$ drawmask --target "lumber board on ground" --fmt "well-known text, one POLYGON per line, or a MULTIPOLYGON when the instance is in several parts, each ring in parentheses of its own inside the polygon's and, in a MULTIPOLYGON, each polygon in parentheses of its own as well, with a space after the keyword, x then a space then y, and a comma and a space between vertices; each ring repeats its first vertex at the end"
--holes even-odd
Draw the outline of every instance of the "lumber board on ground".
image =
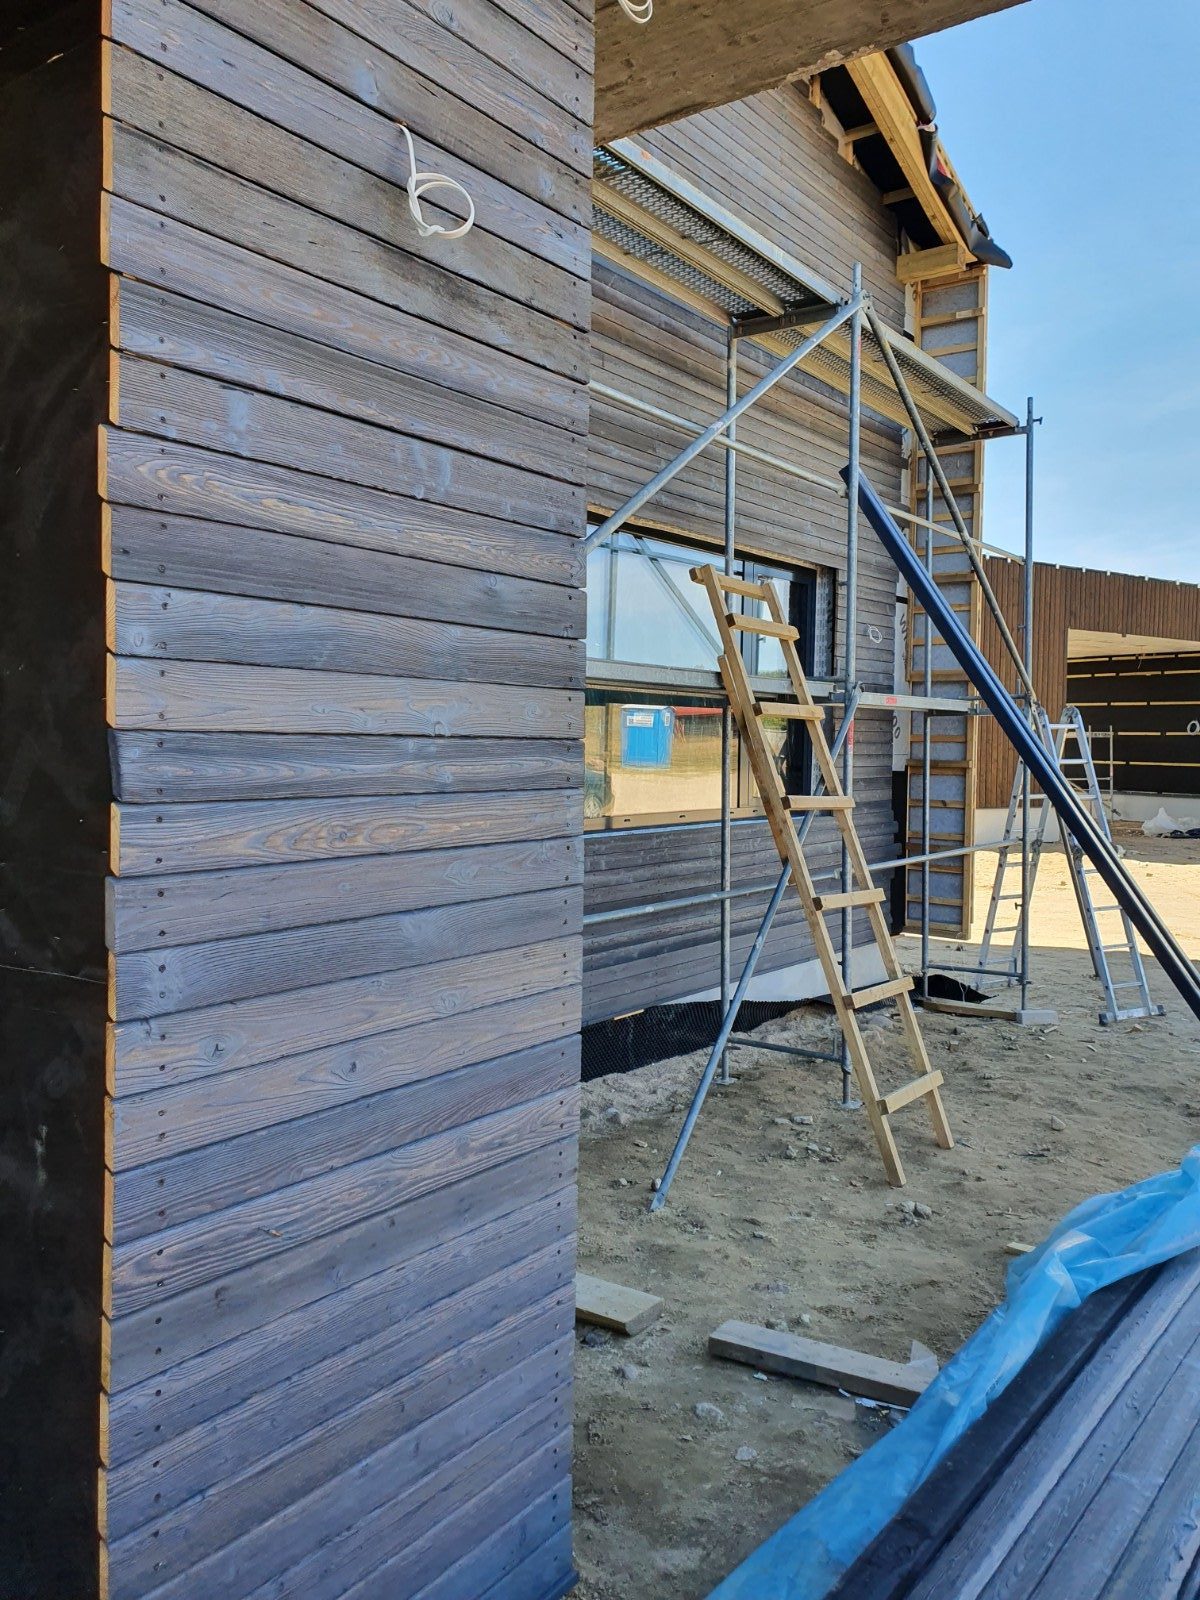
POLYGON ((721 1325, 709 1336, 708 1353, 780 1375, 804 1379, 898 1406, 913 1406, 934 1376, 924 1364, 902 1364, 846 1348, 730 1319, 721 1325))
POLYGON ((626 1335, 635 1335, 643 1331, 655 1320, 663 1304, 661 1297, 614 1283, 586 1273, 578 1272, 575 1279, 576 1299, 575 1313, 577 1321, 617 1331, 626 1335))

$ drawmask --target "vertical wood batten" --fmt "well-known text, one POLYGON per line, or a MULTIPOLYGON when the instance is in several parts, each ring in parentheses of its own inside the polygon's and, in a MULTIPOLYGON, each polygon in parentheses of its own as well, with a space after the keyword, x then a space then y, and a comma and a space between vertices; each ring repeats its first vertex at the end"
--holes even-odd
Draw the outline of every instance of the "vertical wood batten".
POLYGON ((522 1595, 560 1593, 571 1574, 566 1480, 580 963, 583 605, 580 591, 586 403, 590 58, 574 11, 544 43, 532 18, 471 0, 451 19, 402 0, 266 0, 258 7, 112 0, 106 11, 103 248, 113 275, 109 423, 101 438, 113 770, 108 1196, 107 1583, 111 1599, 208 1593, 407 1594, 470 1577, 482 1593, 537 1555, 522 1595), (420 159, 468 185, 480 220, 462 244, 416 234, 403 188, 408 163, 396 119, 412 127, 420 159))

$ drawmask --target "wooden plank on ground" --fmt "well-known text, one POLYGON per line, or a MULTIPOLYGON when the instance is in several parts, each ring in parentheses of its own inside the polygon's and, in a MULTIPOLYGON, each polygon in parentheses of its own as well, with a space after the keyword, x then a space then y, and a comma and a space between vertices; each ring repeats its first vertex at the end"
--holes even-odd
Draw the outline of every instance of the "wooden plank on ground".
POLYGON ((903 1364, 780 1331, 776 1331, 731 1319, 719 1326, 709 1338, 709 1353, 766 1371, 822 1384, 886 1403, 907 1406, 914 1404, 934 1376, 927 1364, 903 1364))
POLYGON ((627 1335, 634 1335, 642 1331, 653 1322, 663 1303, 660 1297, 580 1272, 576 1274, 576 1321, 611 1329, 627 1335))

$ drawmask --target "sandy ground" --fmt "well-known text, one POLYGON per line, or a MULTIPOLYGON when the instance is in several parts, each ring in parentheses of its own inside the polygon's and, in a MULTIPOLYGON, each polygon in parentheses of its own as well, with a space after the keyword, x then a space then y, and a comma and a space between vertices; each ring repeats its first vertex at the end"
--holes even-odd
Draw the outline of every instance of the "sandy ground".
MULTIPOLYGON (((939 1151, 920 1106, 900 1113, 894 1123, 910 1183, 904 1192, 888 1188, 864 1117, 838 1109, 835 1071, 747 1049, 736 1052, 736 1082, 711 1094, 665 1210, 647 1213, 652 1178, 661 1171, 703 1059, 692 1055, 584 1086, 580 1266, 663 1297, 661 1320, 634 1340, 578 1332, 576 1405, 576 1552, 583 1600, 695 1600, 896 1420, 827 1389, 756 1375, 706 1355, 706 1336, 726 1317, 787 1324, 794 1331, 901 1360, 916 1339, 948 1359, 1002 1296, 1007 1240, 1035 1243, 1073 1203, 1170 1167, 1200 1135, 1200 1087, 1195 1083, 1200 1027, 1151 963, 1151 986, 1168 1013, 1153 1021, 1098 1027, 1099 998, 1060 851, 1047 850, 1035 894, 1032 1004, 1057 1008, 1057 1026, 1021 1028, 1002 1022, 921 1014, 929 1055, 946 1076, 945 1099, 958 1146, 939 1151), (902 1199, 931 1209, 924 1221, 901 1209, 902 1199)), ((1145 840, 1130 826, 1119 833, 1130 866, 1191 955, 1200 956, 1200 841, 1145 840)), ((893 1008, 882 1008, 869 1036, 878 1076, 887 1087, 906 1080, 893 1008)), ((834 1038, 829 1012, 808 1006, 764 1028, 760 1036, 806 1043, 834 1038)), ((977 858, 977 908, 986 911, 995 857, 977 858)))

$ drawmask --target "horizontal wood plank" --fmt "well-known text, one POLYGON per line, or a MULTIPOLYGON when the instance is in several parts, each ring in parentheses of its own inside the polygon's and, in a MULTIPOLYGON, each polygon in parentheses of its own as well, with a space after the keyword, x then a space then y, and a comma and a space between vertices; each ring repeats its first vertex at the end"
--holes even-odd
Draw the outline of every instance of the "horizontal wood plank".
POLYGON ((577 538, 530 528, 318 476, 103 427, 99 432, 101 493, 111 503, 277 531, 367 550, 577 586, 582 574, 582 555, 577 538))
MULTIPOLYGON (((473 1260, 475 1234, 493 1226, 519 1237, 531 1212, 544 1204, 563 1217, 567 1238, 573 1226, 575 1150, 565 1139, 539 1148, 503 1166, 453 1180, 438 1191, 373 1212, 265 1260, 222 1273, 211 1283, 159 1301, 113 1323, 110 1389, 114 1396, 137 1387, 151 1401, 161 1386, 162 1398, 187 1410, 204 1390, 204 1374, 214 1377, 227 1367, 240 1370, 239 1352, 246 1358, 247 1386, 239 1390, 236 1372, 229 1375, 232 1399, 255 1392, 260 1369, 265 1382, 275 1381, 288 1369, 274 1367, 269 1349, 276 1329, 285 1354, 304 1320, 319 1321, 318 1307, 381 1273, 413 1274, 413 1284, 447 1285, 441 1292, 450 1293, 471 1277, 456 1278, 458 1259, 473 1260)), ((219 1383, 207 1403, 220 1402, 219 1383)), ((337 1331, 332 1350, 345 1343, 337 1331)))
POLYGON ((548 420, 574 436, 587 433, 588 395, 578 376, 554 373, 523 358, 520 353, 497 349, 461 332, 293 266, 107 193, 102 199, 103 237, 107 263, 121 278, 118 292, 126 294, 135 278, 283 330, 439 385, 443 389, 485 400, 506 410, 548 420))
POLYGON ((533 1254, 550 1248, 570 1260, 574 1208, 557 1204, 564 1195, 560 1189, 420 1251, 401 1251, 401 1258, 363 1275, 353 1271, 346 1283, 318 1302, 323 1310, 315 1316, 310 1302, 292 1306, 265 1324, 153 1374, 114 1394, 110 1406, 110 1465, 116 1466, 144 1455, 160 1443, 206 1423, 220 1413, 353 1343, 392 1325, 533 1254))
POLYGON ((110 1010, 118 1021, 290 992, 319 983, 429 966, 456 955, 484 955, 548 937, 569 937, 579 926, 582 905, 579 889, 556 889, 428 908, 331 924, 318 924, 150 951, 133 951, 111 957, 110 1010))
MULTIPOLYGON (((371 237, 286 198, 106 119, 106 189, 115 195, 333 283, 440 325, 452 307, 457 331, 559 373, 581 380, 586 368, 586 339, 581 327, 532 314, 528 307, 481 285, 471 283, 426 258, 371 237)), ((102 251, 109 266, 103 228, 108 214, 102 211, 102 251)))
POLYGON ((386 1090, 365 1099, 354 1099, 293 1120, 280 1122, 115 1175, 113 1233, 116 1247, 267 1195, 272 1191, 340 1170, 556 1091, 571 1088, 579 1078, 578 1036, 572 1041, 560 1039, 386 1090))
POLYGON ((494 403, 495 396, 459 395, 452 389, 299 334, 265 326, 230 312, 195 302, 152 286, 114 277, 110 303, 110 337, 114 346, 132 355, 184 367, 196 373, 316 407, 440 445, 465 450, 551 476, 568 477, 575 473, 579 452, 577 439, 558 425, 494 403))
POLYGON ((507 953, 503 963, 460 958, 426 968, 421 985, 414 985, 411 973, 384 973, 289 993, 284 1004, 277 995, 117 1025, 111 1039, 113 1092, 135 1094, 392 1031, 525 994, 572 986, 580 981, 579 939, 542 941, 507 953))
POLYGON ((399 1031, 381 1034, 135 1095, 119 1095, 114 1101, 113 1161, 118 1177, 125 1171, 272 1126, 288 1124, 336 1106, 377 1097, 404 1085, 458 1070, 494 1055, 500 1042, 512 1053, 569 1035, 578 1028, 579 992, 575 986, 526 994, 399 1031))
MULTIPOLYGON (((358 548, 198 518, 169 516, 118 505, 105 508, 103 551, 105 567, 112 577, 170 588, 190 589, 316 606, 335 611, 339 625, 350 631, 355 624, 340 613, 350 610, 442 624, 457 623, 460 627, 424 628, 418 638, 432 655, 441 636, 447 641, 437 659, 460 654, 467 660, 479 659, 482 671, 515 670, 516 663, 501 653, 482 658, 477 653, 488 640, 470 630, 483 628, 544 638, 576 638, 585 630, 583 594, 561 585, 358 548)), ((499 639, 496 646, 534 652, 533 644, 499 639)), ((569 673, 571 656, 560 653, 553 665, 562 675, 569 673)))
POLYGON ((114 1319, 172 1295, 240 1266, 264 1260, 302 1241, 395 1203, 437 1190, 444 1184, 448 1162, 461 1177, 490 1168, 569 1134, 575 1124, 577 1094, 558 1092, 326 1175, 307 1180, 232 1209, 113 1249, 112 1298, 114 1319))
MULTIPOLYGON (((397 126, 302 72, 293 72, 277 61, 265 70, 295 84, 278 83, 275 94, 265 96, 279 120, 267 120, 236 104, 239 85, 238 56, 256 48, 240 36, 209 23, 210 30, 232 44, 223 54, 229 97, 220 97, 119 47, 105 53, 110 76, 122 81, 110 86, 110 103, 116 106, 108 136, 113 154, 110 188, 127 189, 116 169, 128 147, 115 128, 132 128, 223 169, 246 176, 267 189, 371 237, 452 268, 461 279, 577 325, 586 314, 587 284, 580 272, 586 238, 583 229, 535 199, 444 152, 429 151, 476 199, 476 225, 460 240, 422 239, 401 196, 407 176, 407 148, 397 126), (323 112, 341 113, 356 164, 290 131, 288 124, 309 119, 295 113, 293 94, 327 131, 332 125, 323 112), (365 167, 365 161, 384 168, 383 177, 365 167)), ((435 202, 432 209, 450 226, 461 220, 458 213, 435 202)), ((582 191, 582 182, 559 167, 563 190, 582 191)))
POLYGON ((582 726, 582 695, 577 692, 535 687, 457 683, 327 671, 214 663, 166 662, 109 656, 108 718, 112 727, 234 732, 472 735, 555 738, 578 737, 582 726))
POLYGON ((541 636, 210 592, 118 582, 109 584, 107 600, 109 649, 122 656, 162 660, 210 661, 233 665, 282 667, 495 684, 583 688, 584 662, 581 643, 541 636))
POLYGON ((430 1361, 422 1372, 402 1377, 306 1437, 301 1447, 285 1447, 214 1486, 201 1502, 185 1503, 172 1514, 137 1529, 109 1546, 112 1570, 121 1574, 123 1587, 112 1586, 112 1600, 132 1600, 152 1582, 167 1596, 196 1594, 194 1566, 283 1509, 317 1490, 326 1480, 394 1440, 398 1407, 402 1406, 411 1427, 483 1386, 498 1364, 514 1369, 528 1362, 532 1371, 511 1384, 520 1406, 533 1400, 539 1383, 544 1393, 563 1342, 560 1332, 564 1296, 560 1294, 528 1310, 518 1311, 462 1348, 430 1361))
POLYGON ((578 798, 567 790, 513 794, 427 795, 355 799, 336 803, 296 800, 114 807, 111 862, 118 875, 232 869, 266 864, 340 858, 566 836, 574 833, 578 798))
POLYGON ((114 798, 136 804, 170 801, 245 800, 497 791, 546 790, 579 785, 582 759, 579 744, 563 740, 474 738, 461 741, 432 737, 163 732, 124 730, 109 732, 114 798))
MULTIPOLYGON (((402 182, 407 173, 396 123, 406 122, 427 153, 421 158, 476 190, 497 217, 507 217, 526 198, 578 225, 586 221, 586 198, 579 194, 590 168, 590 146, 583 129, 566 117, 545 117, 540 144, 496 123, 480 105, 459 106, 404 63, 306 5, 264 0, 251 20, 229 0, 208 0, 202 10, 171 2, 147 11, 126 0, 113 0, 111 30, 116 42, 131 51, 348 161, 391 182, 402 182)), ((114 116, 137 115, 136 102, 147 92, 137 79, 130 83, 112 72, 109 109, 114 116)))
POLYGON ((423 1364, 444 1357, 447 1329, 460 1327, 463 1343, 506 1321, 523 1308, 560 1295, 570 1277, 563 1251, 551 1244, 498 1273, 485 1268, 479 1280, 431 1306, 417 1308, 405 1320, 361 1328, 344 1321, 347 1345, 313 1361, 303 1361, 288 1377, 232 1406, 216 1427, 206 1421, 172 1436, 157 1439, 151 1451, 110 1466, 108 1482, 109 1537, 119 1537, 146 1522, 160 1517, 249 1463, 274 1454, 379 1391, 413 1377, 423 1364))
MULTIPOLYGON (((451 1503, 450 1486, 459 1500, 473 1500, 517 1461, 527 1460, 555 1441, 559 1460, 566 1460, 571 1446, 564 1420, 569 1414, 569 1389, 564 1386, 545 1399, 528 1407, 510 1422, 495 1426, 489 1435, 486 1422, 494 1403, 491 1391, 480 1400, 482 1416, 471 1433, 479 1439, 442 1468, 430 1471, 409 1491, 399 1496, 388 1495, 384 1481, 386 1451, 377 1453, 368 1466, 370 1513, 346 1513, 346 1495, 322 1497, 321 1509, 342 1520, 337 1536, 320 1543, 313 1537, 314 1555, 287 1571, 287 1581, 308 1600, 340 1600, 342 1575, 420 1542, 428 1528, 443 1520, 446 1506, 451 1503)), ((457 1410, 446 1420, 456 1442, 459 1438, 457 1410)), ((526 1594, 550 1594, 550 1585, 528 1590, 526 1594)), ((497 1383, 487 1387, 498 1397, 501 1391, 497 1383)), ((439 1436, 437 1455, 442 1458, 442 1441, 439 1436)))
POLYGON ((393 493, 417 495, 466 510, 500 515, 511 521, 571 534, 583 526, 583 489, 427 442, 409 439, 385 429, 269 395, 248 391, 151 361, 114 355, 109 386, 110 420, 130 430, 300 470, 319 460, 329 477, 393 493))
POLYGON ((110 878, 107 884, 107 933, 109 950, 120 953, 296 927, 350 921, 365 917, 578 884, 582 881, 582 844, 579 839, 558 838, 340 861, 297 863, 207 874, 179 873, 110 878))

